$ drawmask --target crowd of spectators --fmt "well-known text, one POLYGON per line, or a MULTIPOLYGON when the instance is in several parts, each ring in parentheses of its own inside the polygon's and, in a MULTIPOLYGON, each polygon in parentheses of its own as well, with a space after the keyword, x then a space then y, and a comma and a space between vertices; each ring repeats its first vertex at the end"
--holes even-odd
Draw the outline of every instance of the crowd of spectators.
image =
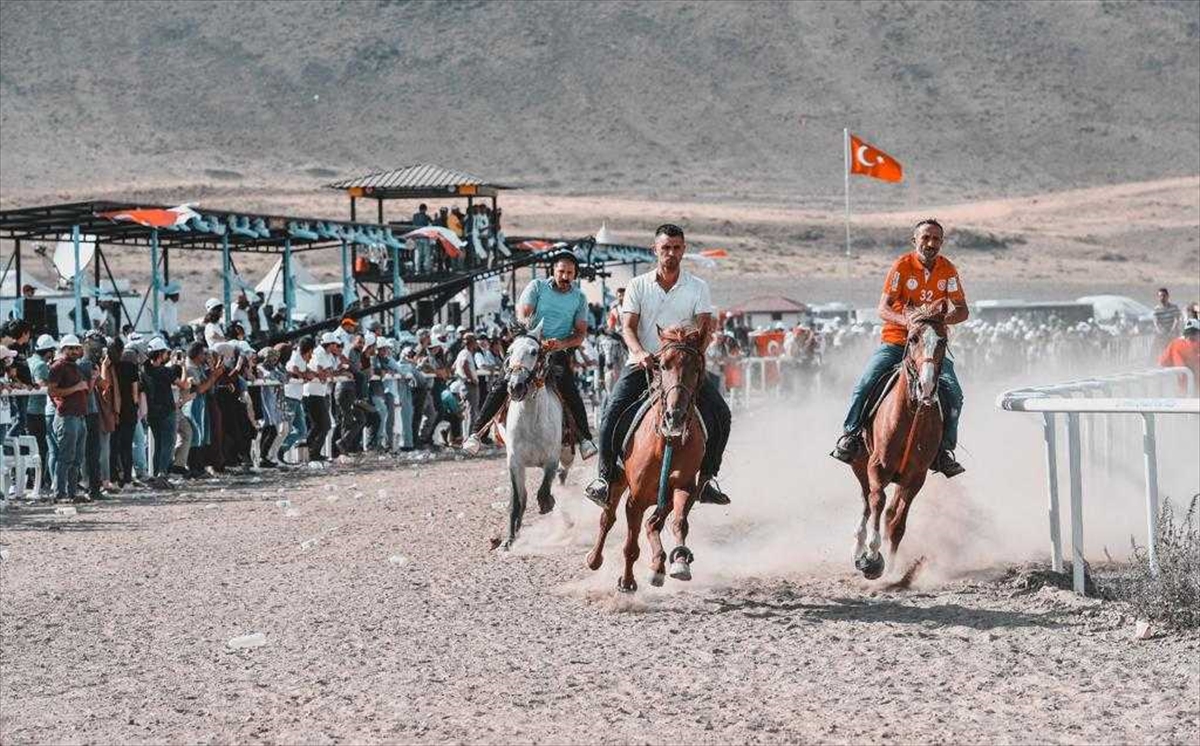
POLYGON ((346 317, 333 332, 257 349, 246 339, 241 320, 224 325, 220 302, 210 298, 207 315, 194 329, 185 324, 175 335, 127 333, 110 338, 96 328, 82 335, 34 336, 28 323, 16 318, 0 327, 0 430, 9 444, 14 436, 29 435, 37 440, 44 475, 43 493, 30 499, 83 502, 106 499, 128 489, 174 490, 183 482, 254 469, 295 468, 365 454, 429 452, 460 445, 464 427, 477 411, 491 377, 500 373, 511 331, 498 327, 475 330, 436 325, 386 338, 346 317))

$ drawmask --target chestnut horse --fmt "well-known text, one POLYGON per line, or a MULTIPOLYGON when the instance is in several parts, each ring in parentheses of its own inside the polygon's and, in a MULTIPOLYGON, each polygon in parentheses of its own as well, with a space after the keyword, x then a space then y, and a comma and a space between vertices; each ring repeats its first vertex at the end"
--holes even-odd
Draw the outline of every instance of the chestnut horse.
POLYGON ((625 568, 617 584, 621 592, 634 592, 638 588, 632 570, 639 555, 638 532, 643 514, 650 508, 655 508, 646 524, 646 533, 653 554, 649 583, 661 587, 665 581, 667 556, 662 545, 661 532, 669 513, 677 545, 671 554, 670 576, 679 580, 690 580, 693 555, 686 545, 689 512, 697 497, 699 468, 705 451, 704 430, 694 407, 704 372, 703 348, 704 330, 689 326, 675 326, 657 330, 661 350, 653 356, 655 375, 647 393, 653 403, 639 424, 624 455, 624 470, 614 477, 610 485, 608 501, 601 514, 599 534, 586 562, 591 570, 598 570, 603 562, 603 548, 608 533, 614 524, 617 506, 628 488, 629 496, 625 504, 627 532, 624 548, 625 568), (660 480, 665 476, 665 505, 659 505, 660 480), (671 455, 668 472, 663 474, 664 454, 669 451, 671 455))
POLYGON ((887 499, 885 487, 894 481, 896 488, 886 511, 886 530, 890 545, 889 555, 893 559, 905 532, 908 513, 913 501, 925 482, 928 471, 938 452, 943 430, 942 414, 938 404, 937 386, 947 346, 946 317, 955 308, 947 298, 909 312, 905 355, 900 378, 877 409, 869 429, 864 432, 866 451, 851 464, 862 487, 863 511, 856 537, 855 566, 868 579, 877 579, 883 574, 885 563, 879 551, 881 545, 880 522, 887 499), (867 545, 868 519, 871 523, 870 540, 867 545))

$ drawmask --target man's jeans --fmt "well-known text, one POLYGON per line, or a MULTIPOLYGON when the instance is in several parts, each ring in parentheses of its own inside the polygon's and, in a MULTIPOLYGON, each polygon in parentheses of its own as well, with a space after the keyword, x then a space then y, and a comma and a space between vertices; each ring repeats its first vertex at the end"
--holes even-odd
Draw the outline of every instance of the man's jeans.
MULTIPOLYGON (((599 476, 609 482, 613 472, 621 443, 613 443, 619 422, 631 406, 635 406, 648 387, 646 371, 640 367, 626 366, 612 390, 602 419, 599 446, 599 476)), ((697 404, 708 433, 705 452, 700 471, 702 477, 715 477, 719 472, 730 430, 731 414, 728 406, 720 394, 714 376, 705 374, 697 398, 697 404)))
MULTIPOLYGON (((904 345, 882 344, 870 358, 864 371, 853 392, 850 407, 844 423, 844 432, 849 433, 857 432, 861 427, 867 397, 881 377, 886 376, 904 360, 905 349, 904 345)), ((956 376, 953 360, 948 355, 943 361, 938 384, 938 392, 943 411, 944 427, 941 448, 952 451, 956 447, 958 423, 964 401, 961 387, 956 376)))
POLYGON ((54 437, 57 445, 56 454, 56 479, 55 483, 56 497, 76 498, 78 484, 85 451, 86 433, 85 416, 68 416, 60 414, 54 418, 54 437))
POLYGON ((305 409, 302 400, 288 398, 285 405, 291 410, 291 424, 289 432, 279 449, 280 458, 296 444, 306 442, 308 435, 308 427, 305 409))
POLYGON ((173 460, 176 431, 175 422, 175 413, 173 410, 163 413, 157 413, 148 416, 147 421, 154 443, 153 476, 166 476, 169 472, 173 460))

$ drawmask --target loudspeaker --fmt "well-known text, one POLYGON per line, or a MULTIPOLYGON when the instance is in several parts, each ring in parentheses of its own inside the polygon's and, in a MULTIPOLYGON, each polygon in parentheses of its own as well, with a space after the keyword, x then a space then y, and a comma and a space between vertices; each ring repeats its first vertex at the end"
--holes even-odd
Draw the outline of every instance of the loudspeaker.
POLYGON ((435 312, 433 300, 418 300, 416 310, 416 327, 431 327, 435 322, 435 312))
POLYGON ((49 306, 45 298, 25 298, 23 304, 23 318, 31 324, 34 338, 44 333, 58 337, 58 318, 54 308, 49 306))

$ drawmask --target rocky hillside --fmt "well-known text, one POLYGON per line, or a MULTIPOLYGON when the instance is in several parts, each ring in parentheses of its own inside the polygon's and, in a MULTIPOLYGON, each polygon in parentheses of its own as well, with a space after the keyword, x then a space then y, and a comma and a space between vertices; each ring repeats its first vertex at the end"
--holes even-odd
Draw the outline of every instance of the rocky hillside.
POLYGON ((709 3, 63 2, 5 0, 0 6, 0 185, 6 205, 39 198, 151 189, 164 185, 311 188, 332 178, 424 160, 454 166, 539 191, 790 201, 834 207, 841 193, 841 128, 845 125, 901 159, 909 176, 902 187, 859 180, 854 187, 860 204, 900 206, 1200 173, 1200 3, 709 3))

